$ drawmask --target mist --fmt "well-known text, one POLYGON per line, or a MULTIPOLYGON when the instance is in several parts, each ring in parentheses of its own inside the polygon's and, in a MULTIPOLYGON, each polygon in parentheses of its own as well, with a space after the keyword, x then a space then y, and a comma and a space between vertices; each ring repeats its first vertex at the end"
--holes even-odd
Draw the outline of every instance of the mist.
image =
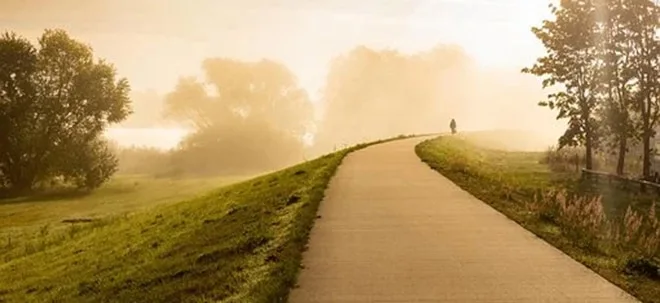
POLYGON ((391 137, 401 134, 419 134, 449 132, 449 120, 456 119, 460 131, 509 130, 506 136, 498 136, 491 139, 500 141, 500 148, 508 149, 523 148, 527 150, 542 150, 553 144, 562 130, 561 124, 556 122, 549 111, 539 107, 536 103, 543 99, 543 93, 535 80, 514 71, 482 68, 459 45, 440 45, 431 49, 415 53, 402 53, 397 50, 377 50, 360 46, 336 59, 327 78, 322 99, 317 108, 320 112, 319 132, 315 134, 316 147, 325 152, 331 146, 349 145, 391 137))
MULTIPOLYGON (((280 1, 276 3, 256 0, 234 3, 226 1, 197 1, 192 5, 176 1, 139 1, 61 1, 57 2, 3 1, 0 24, 34 40, 44 28, 63 28, 74 37, 91 45, 98 56, 114 64, 119 74, 128 78, 132 87, 133 114, 123 123, 112 126, 106 135, 123 147, 141 146, 176 150, 195 130, 189 124, 164 117, 166 96, 174 90, 182 77, 191 77, 205 81, 204 61, 211 58, 227 58, 243 62, 274 61, 290 71, 296 87, 306 92, 312 113, 304 132, 296 135, 305 150, 296 153, 295 161, 301 161, 347 145, 404 134, 446 132, 451 118, 456 119, 459 132, 498 130, 517 130, 505 138, 512 143, 505 148, 522 147, 541 151, 555 143, 564 125, 555 120, 554 113, 536 104, 545 97, 539 79, 520 73, 520 69, 533 63, 543 50, 530 31, 530 27, 539 24, 548 14, 546 2, 517 0, 500 3, 477 1, 403 1, 399 2, 365 1, 358 3, 346 1, 280 1), (333 62, 360 47, 376 53, 391 53, 396 63, 362 69, 354 68, 351 75, 338 76, 331 81, 333 62), (351 100, 330 100, 330 90, 337 79, 352 84, 368 97, 351 100), (393 75, 378 79, 399 84, 381 88, 375 79, 388 68, 394 68, 393 75), (484 8, 477 11, 468 9, 477 4, 484 8), (31 9, 35 5, 42 8, 38 13, 31 9), (375 73, 366 77, 359 72, 375 73), (517 12, 528 12, 523 17, 517 12), (435 52, 435 59, 428 59, 435 52)), ((256 136, 254 128, 238 138, 256 136)), ((277 146, 263 146, 264 151, 277 146)), ((209 154, 209 158, 221 156, 209 154)))

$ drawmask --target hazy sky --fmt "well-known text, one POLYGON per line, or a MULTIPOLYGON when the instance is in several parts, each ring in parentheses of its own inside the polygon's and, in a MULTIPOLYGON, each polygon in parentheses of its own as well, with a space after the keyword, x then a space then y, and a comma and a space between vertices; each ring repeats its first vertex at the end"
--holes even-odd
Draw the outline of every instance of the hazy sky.
POLYGON ((128 77, 135 90, 153 89, 162 92, 170 90, 180 75, 198 73, 201 59, 211 56, 226 56, 255 59, 265 56, 281 60, 298 75, 303 86, 313 91, 320 88, 330 58, 359 44, 381 47, 391 46, 406 51, 425 49, 439 43, 454 43, 462 45, 481 65, 516 70, 531 63, 543 49, 530 32, 530 26, 539 24, 548 14, 547 0, 257 0, 230 1, 226 0, 130 0, 95 1, 91 0, 0 0, 0 29, 9 29, 31 38, 39 36, 44 28, 64 28, 74 36, 92 45, 98 55, 114 63, 121 75, 128 77))
MULTIPOLYGON (((170 92, 181 75, 198 75, 203 58, 221 56, 252 60, 266 57, 278 60, 290 67, 313 98, 323 83, 330 59, 360 44, 376 48, 391 47, 407 52, 426 50, 438 44, 459 44, 485 69, 498 70, 499 75, 496 86, 518 87, 501 96, 495 98, 488 87, 474 87, 483 97, 478 98, 471 121, 462 124, 478 129, 490 127, 522 127, 533 123, 538 130, 551 132, 549 142, 555 140, 563 125, 553 120, 555 114, 535 105, 543 95, 540 89, 540 81, 532 76, 521 76, 519 72, 522 67, 531 65, 544 49, 530 31, 531 26, 540 25, 543 19, 549 17, 548 0, 243 0, 237 1, 220 0, 0 0, 0 31, 11 30, 34 40, 47 28, 64 28, 74 37, 91 45, 97 55, 115 64, 120 75, 129 78, 134 91, 154 90, 160 93, 170 92)), ((146 137, 159 137, 147 133, 146 137)), ((142 137, 135 142, 144 142, 142 137)))

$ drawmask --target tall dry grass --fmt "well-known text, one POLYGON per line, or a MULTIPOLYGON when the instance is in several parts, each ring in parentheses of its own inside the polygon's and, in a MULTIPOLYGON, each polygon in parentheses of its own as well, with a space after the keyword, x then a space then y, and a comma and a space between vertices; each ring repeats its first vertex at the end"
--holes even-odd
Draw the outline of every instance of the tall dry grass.
POLYGON ((585 249, 596 249, 606 251, 614 249, 619 250, 631 258, 653 259, 660 257, 660 224, 656 211, 656 203, 652 204, 647 212, 636 211, 629 206, 623 216, 619 218, 608 217, 604 209, 601 196, 588 196, 571 194, 564 190, 558 190, 539 195, 529 204, 529 211, 537 215, 540 220, 554 223, 560 227, 564 235, 570 238, 585 249))

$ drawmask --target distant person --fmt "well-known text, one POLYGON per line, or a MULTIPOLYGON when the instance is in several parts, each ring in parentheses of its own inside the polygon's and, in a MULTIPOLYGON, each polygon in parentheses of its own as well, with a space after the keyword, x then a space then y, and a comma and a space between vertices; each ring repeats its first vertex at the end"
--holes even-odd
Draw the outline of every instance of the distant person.
POLYGON ((457 131, 456 130, 457 124, 456 126, 456 122, 453 118, 450 123, 450 126, 452 134, 456 134, 457 131))

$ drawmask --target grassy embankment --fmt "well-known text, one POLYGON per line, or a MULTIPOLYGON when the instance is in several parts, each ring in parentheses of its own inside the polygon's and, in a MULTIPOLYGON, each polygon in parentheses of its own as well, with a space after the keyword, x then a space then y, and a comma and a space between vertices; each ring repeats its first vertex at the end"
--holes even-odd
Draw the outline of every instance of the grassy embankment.
POLYGON ((426 141, 416 147, 417 153, 423 161, 464 189, 556 247, 645 302, 660 302, 660 278, 653 262, 660 245, 660 225, 658 219, 657 205, 651 202, 653 197, 624 189, 622 185, 599 182, 595 183, 583 181, 573 172, 562 172, 551 169, 543 160, 547 155, 541 152, 511 152, 488 149, 474 142, 469 136, 448 136, 426 141))
POLYGON ((43 243, 44 239, 43 234, 59 232, 63 229, 78 228, 67 222, 73 220, 98 220, 110 217, 123 215, 138 211, 144 211, 156 206, 192 198, 196 195, 221 186, 248 179, 248 176, 204 178, 171 179, 167 178, 156 178, 144 175, 117 175, 102 187, 90 193, 79 192, 66 188, 50 189, 31 196, 9 199, 0 199, 0 261, 7 261, 38 249, 43 243))
POLYGON ((270 302, 285 301, 299 271, 301 256, 327 184, 344 157, 350 152, 368 145, 364 144, 286 169, 240 183, 217 189, 205 195, 185 201, 163 205, 129 215, 102 219, 83 226, 75 225, 58 232, 44 232, 35 237, 30 249, 24 248, 22 254, 8 257, 0 264, 0 301, 11 302, 270 302))

